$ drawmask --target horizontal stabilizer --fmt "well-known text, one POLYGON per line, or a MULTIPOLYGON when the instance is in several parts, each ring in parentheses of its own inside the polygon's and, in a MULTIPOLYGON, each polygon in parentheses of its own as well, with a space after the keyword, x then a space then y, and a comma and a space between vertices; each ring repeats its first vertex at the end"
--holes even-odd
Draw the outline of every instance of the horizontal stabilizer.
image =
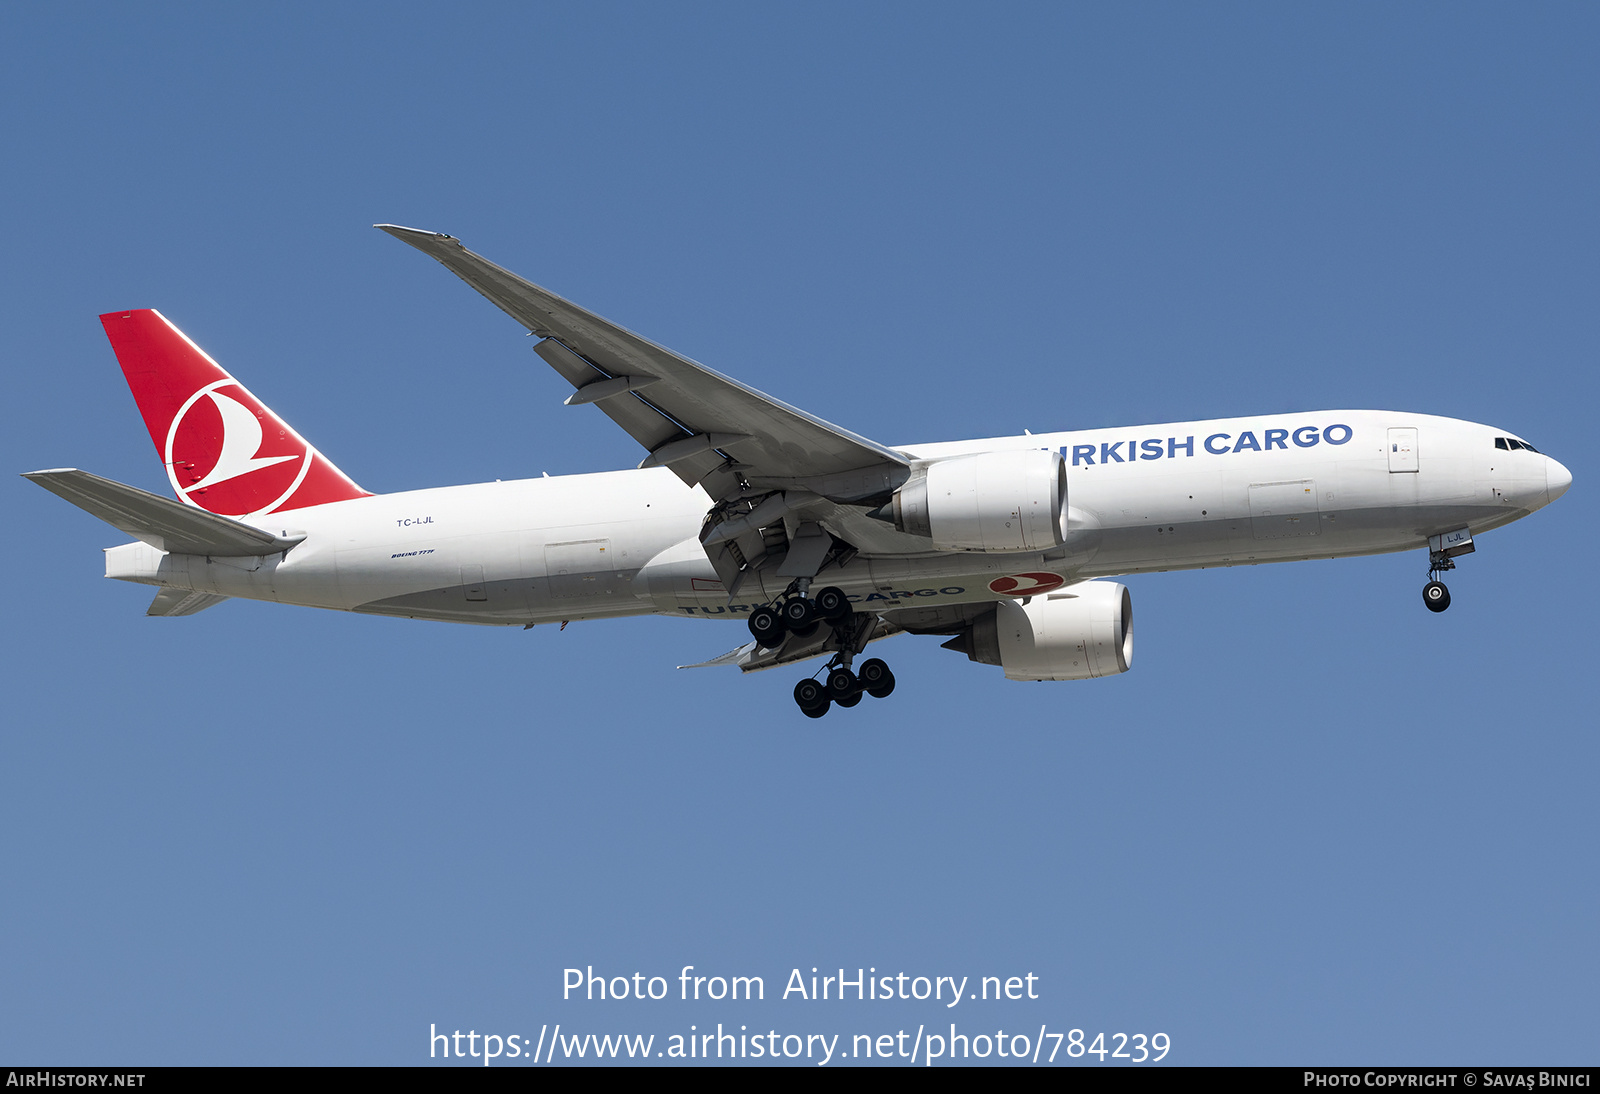
POLYGON ((305 536, 279 537, 241 522, 76 469, 53 469, 27 473, 23 476, 126 533, 162 551, 172 553, 223 556, 259 556, 288 550, 305 536))
POLYGON ((180 589, 163 589, 158 593, 147 611, 147 616, 157 616, 168 617, 193 615, 229 598, 225 595, 180 589))

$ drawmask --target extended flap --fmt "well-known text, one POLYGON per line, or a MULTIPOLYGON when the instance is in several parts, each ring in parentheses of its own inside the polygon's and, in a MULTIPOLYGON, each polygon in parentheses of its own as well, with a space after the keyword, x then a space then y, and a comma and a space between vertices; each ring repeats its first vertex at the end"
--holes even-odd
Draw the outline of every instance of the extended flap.
POLYGON ((229 598, 225 595, 174 588, 160 590, 145 613, 149 616, 164 617, 186 616, 195 614, 229 598))

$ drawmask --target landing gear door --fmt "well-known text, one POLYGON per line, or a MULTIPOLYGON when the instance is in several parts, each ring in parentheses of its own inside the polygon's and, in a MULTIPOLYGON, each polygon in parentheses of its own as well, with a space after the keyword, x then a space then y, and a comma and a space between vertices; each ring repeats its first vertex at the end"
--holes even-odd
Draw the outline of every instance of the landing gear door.
POLYGON ((1418 431, 1414 426, 1388 429, 1388 449, 1389 471, 1393 473, 1413 473, 1419 471, 1418 452, 1418 431))
POLYGON ((1452 558, 1475 552, 1475 547, 1469 528, 1462 528, 1452 532, 1429 537, 1430 557, 1452 558))

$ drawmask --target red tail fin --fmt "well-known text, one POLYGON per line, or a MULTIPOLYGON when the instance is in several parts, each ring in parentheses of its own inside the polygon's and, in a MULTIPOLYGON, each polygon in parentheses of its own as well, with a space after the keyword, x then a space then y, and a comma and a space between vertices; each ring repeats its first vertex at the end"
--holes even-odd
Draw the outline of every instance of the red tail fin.
POLYGON ((156 310, 105 313, 100 318, 179 500, 227 517, 262 514, 369 496, 156 310))

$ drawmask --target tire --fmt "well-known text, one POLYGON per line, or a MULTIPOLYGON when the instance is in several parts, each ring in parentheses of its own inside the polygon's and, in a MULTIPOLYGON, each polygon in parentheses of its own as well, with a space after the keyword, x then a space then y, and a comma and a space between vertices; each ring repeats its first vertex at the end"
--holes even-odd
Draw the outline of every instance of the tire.
POLYGON ((785 631, 781 618, 775 610, 766 606, 758 606, 753 610, 747 622, 751 634, 759 645, 768 649, 775 649, 782 641, 785 631))
POLYGON ((866 693, 877 699, 887 698, 895 690, 895 678, 892 672, 888 672, 883 682, 873 687, 866 689, 866 693))
POLYGON ((780 612, 784 625, 790 630, 798 633, 816 622, 817 612, 815 602, 803 597, 795 597, 783 603, 780 612))
POLYGON ((814 598, 817 613, 826 621, 831 623, 848 617, 851 613, 851 605, 845 593, 838 588, 829 586, 821 590, 814 598))
POLYGON ((862 697, 862 692, 857 692, 848 698, 837 700, 836 705, 846 708, 853 707, 861 701, 862 697))
POLYGON ((831 701, 823 685, 814 679, 807 678, 799 682, 794 689, 794 698, 803 713, 812 718, 819 718, 826 714, 831 701))
POLYGON ((1451 600, 1449 590, 1442 582, 1430 581, 1425 586, 1423 592, 1424 605, 1431 611, 1437 613, 1445 611, 1450 606, 1451 600))
POLYGON ((857 673, 861 686, 868 691, 879 686, 887 679, 892 679, 892 674, 884 661, 877 658, 865 660, 860 666, 857 673))
POLYGON ((830 671, 826 678, 826 691, 829 698, 837 703, 860 694, 861 687, 856 675, 847 668, 839 667, 830 671))

